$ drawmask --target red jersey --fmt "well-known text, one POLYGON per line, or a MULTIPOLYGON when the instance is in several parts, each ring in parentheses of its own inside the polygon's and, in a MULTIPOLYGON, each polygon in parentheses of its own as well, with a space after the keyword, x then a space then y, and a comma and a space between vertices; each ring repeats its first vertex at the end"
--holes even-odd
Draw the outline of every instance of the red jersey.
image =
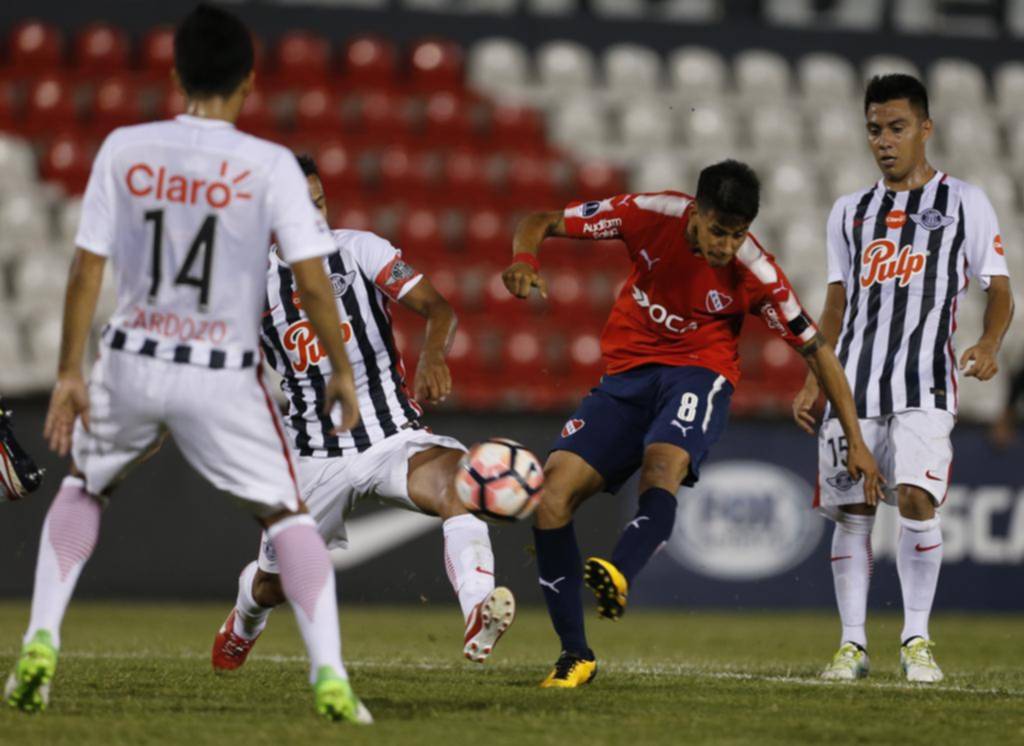
POLYGON ((728 266, 712 268, 685 236, 694 198, 677 192, 620 195, 600 201, 570 203, 563 213, 568 237, 623 240, 634 267, 612 310, 601 336, 601 345, 610 375, 646 364, 705 367, 726 377, 735 386, 739 380, 738 339, 746 314, 759 315, 770 329, 796 349, 812 340, 818 331, 800 304, 789 281, 773 258, 750 234, 728 266))

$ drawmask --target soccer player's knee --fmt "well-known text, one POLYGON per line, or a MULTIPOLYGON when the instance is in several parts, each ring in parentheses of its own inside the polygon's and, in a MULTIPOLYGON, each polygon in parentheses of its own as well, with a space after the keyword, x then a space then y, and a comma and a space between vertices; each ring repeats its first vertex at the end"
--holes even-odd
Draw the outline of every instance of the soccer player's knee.
POLYGON ((280 575, 268 573, 258 569, 253 581, 252 595, 254 599, 260 606, 271 607, 283 604, 286 600, 280 580, 280 575))
POLYGON ((687 475, 690 465, 690 458, 686 452, 682 451, 678 455, 654 454, 646 454, 641 469, 641 483, 648 486, 657 486, 674 491, 687 475))
POLYGON ((541 499, 536 512, 537 525, 541 528, 555 528, 563 526, 571 520, 573 512, 573 504, 572 493, 557 483, 547 483, 541 495, 541 499))
POLYGON ((935 515, 935 504, 931 495, 921 488, 909 485, 900 485, 898 491, 898 502, 899 512, 901 516, 912 520, 923 521, 932 519, 935 515))

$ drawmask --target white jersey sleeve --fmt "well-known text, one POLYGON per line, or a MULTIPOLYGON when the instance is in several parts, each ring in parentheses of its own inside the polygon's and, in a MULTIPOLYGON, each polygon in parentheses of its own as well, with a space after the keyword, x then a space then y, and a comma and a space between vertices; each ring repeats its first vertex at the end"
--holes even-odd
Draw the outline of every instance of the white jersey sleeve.
POLYGON ((115 177, 111 155, 112 146, 111 141, 117 134, 112 134, 105 139, 94 160, 83 200, 80 222, 75 239, 76 246, 101 256, 109 257, 115 240, 117 223, 115 214, 118 201, 115 186, 115 177))
POLYGON ((849 248, 844 228, 846 202, 845 198, 841 198, 834 204, 828 219, 826 229, 827 271, 827 280, 829 284, 838 282, 846 285, 851 276, 851 264, 849 248))
POLYGON ((336 249, 326 222, 317 211, 310 198, 307 182, 298 164, 288 151, 282 148, 278 157, 272 168, 267 195, 268 208, 271 216, 271 227, 276 236, 281 256, 289 264, 311 258, 324 256, 333 253, 336 249))
POLYGON ((367 277, 372 277, 376 286, 386 295, 397 302, 416 286, 424 276, 403 260, 401 252, 385 239, 368 232, 361 232, 357 239, 348 245, 349 250, 367 277))
POLYGON ((967 223, 965 230, 965 247, 968 276, 978 279, 984 289, 988 288, 992 276, 1009 274, 997 217, 994 209, 984 192, 980 188, 965 185, 963 196, 964 217, 967 223))

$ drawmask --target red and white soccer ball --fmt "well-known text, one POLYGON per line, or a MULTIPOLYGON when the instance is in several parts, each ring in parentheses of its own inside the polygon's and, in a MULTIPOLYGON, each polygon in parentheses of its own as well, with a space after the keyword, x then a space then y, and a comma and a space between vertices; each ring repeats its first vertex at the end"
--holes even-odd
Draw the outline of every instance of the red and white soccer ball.
POLYGON ((468 511, 482 518, 496 521, 509 522, 529 516, 537 507, 544 480, 543 469, 537 457, 520 443, 502 438, 495 438, 475 445, 461 459, 455 482, 458 495, 468 511))

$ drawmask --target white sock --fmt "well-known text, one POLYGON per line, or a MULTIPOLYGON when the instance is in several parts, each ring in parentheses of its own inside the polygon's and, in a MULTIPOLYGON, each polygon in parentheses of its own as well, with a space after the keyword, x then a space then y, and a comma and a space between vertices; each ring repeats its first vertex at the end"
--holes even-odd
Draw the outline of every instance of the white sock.
POLYGON ((457 595, 464 618, 468 619, 470 612, 495 588, 494 559, 487 525, 473 515, 465 514, 446 519, 443 524, 445 565, 449 579, 457 595))
POLYGON ((283 592, 291 603, 311 660, 310 682, 315 682, 320 667, 327 666, 346 679, 347 673, 341 659, 341 647, 333 569, 326 546, 310 516, 305 514, 288 517, 274 524, 266 531, 276 553, 283 592))
POLYGON ((253 639, 261 633, 266 624, 273 607, 265 607, 257 603, 252 592, 254 580, 258 567, 257 561, 253 561, 243 569, 239 579, 239 588, 235 606, 236 612, 233 628, 235 633, 249 640, 253 639))
POLYGON ((98 500, 85 491, 85 485, 82 479, 68 476, 64 479, 44 521, 37 562, 29 626, 24 638, 25 644, 40 630, 48 630, 55 646, 60 647, 60 628, 62 620, 82 569, 92 553, 98 537, 102 507, 98 500))
POLYGON ((867 641, 865 626, 868 593, 873 567, 873 557, 871 545, 871 533, 875 520, 874 516, 843 513, 835 526, 830 559, 838 608, 842 624, 841 643, 853 642, 866 649, 867 641))
POLYGON ((928 624, 936 590, 943 552, 939 516, 926 521, 918 521, 899 516, 900 528, 897 555, 897 567, 901 585, 904 607, 905 621, 901 636, 901 641, 917 636, 929 639, 928 624))

